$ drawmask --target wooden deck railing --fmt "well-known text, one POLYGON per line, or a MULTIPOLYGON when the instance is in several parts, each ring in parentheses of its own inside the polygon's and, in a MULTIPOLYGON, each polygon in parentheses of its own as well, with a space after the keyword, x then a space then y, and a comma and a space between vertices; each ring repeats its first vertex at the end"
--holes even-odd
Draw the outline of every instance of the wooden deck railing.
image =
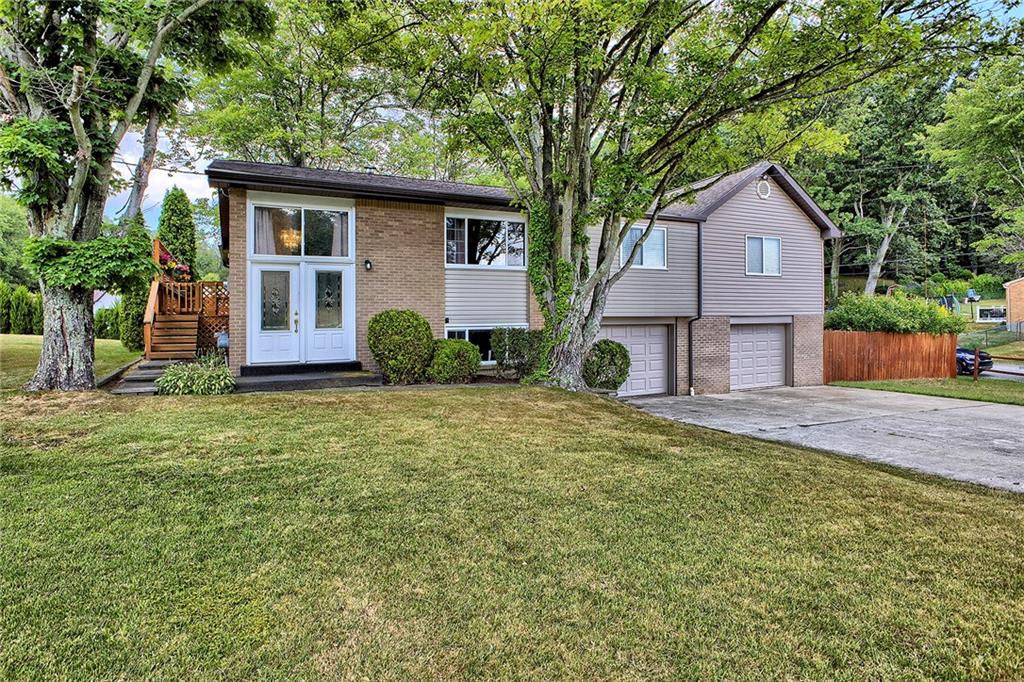
MULTIPOLYGON (((152 350, 153 329, 159 315, 198 315, 198 348, 211 348, 215 346, 217 333, 227 330, 230 302, 226 283, 219 281, 179 282, 173 280, 161 267, 160 273, 151 284, 143 321, 143 331, 145 351, 147 358, 152 350)), ((159 240, 153 240, 153 259, 159 268, 162 254, 169 253, 159 240)))

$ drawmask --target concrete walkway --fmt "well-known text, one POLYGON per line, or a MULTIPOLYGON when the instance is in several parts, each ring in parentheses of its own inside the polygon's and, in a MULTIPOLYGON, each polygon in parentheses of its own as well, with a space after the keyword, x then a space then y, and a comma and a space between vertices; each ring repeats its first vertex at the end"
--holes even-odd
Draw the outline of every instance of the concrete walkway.
POLYGON ((873 390, 820 386, 739 392, 721 395, 633 398, 625 401, 655 415, 732 433, 801 445, 1024 494, 1024 407, 873 390))

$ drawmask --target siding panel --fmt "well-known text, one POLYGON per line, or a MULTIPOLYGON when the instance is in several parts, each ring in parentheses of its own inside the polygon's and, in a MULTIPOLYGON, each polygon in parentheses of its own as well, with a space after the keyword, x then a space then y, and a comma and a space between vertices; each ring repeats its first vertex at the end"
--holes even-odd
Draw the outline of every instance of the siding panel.
MULTIPOLYGON (((666 221, 657 225, 666 228, 666 242, 667 268, 663 270, 633 268, 612 287, 604 313, 604 317, 646 317, 653 316, 676 317, 690 317, 696 315, 697 229, 695 224, 674 223, 666 221)), ((590 260, 592 265, 596 262, 598 245, 600 238, 600 228, 590 228, 590 260)), ((619 255, 616 254, 613 271, 619 267, 619 255)))
POLYGON ((496 324, 528 324, 528 296, 527 275, 525 271, 490 269, 465 269, 445 269, 445 313, 449 325, 475 325, 490 326, 496 324))
POLYGON ((704 315, 746 315, 821 314, 823 310, 824 287, 823 274, 823 243, 819 230, 772 180, 771 198, 763 200, 756 195, 756 183, 752 182, 710 216, 704 227, 704 315), (746 276, 745 236, 749 234, 782 237, 782 273, 781 277, 746 276))

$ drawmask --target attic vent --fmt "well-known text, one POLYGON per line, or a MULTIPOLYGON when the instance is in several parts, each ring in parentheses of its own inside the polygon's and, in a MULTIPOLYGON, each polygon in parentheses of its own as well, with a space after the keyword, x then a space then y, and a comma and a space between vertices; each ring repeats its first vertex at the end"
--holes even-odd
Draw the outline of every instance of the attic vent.
POLYGON ((771 185, 766 175, 763 175, 758 181, 756 187, 756 192, 760 199, 765 200, 769 199, 771 194, 771 185))

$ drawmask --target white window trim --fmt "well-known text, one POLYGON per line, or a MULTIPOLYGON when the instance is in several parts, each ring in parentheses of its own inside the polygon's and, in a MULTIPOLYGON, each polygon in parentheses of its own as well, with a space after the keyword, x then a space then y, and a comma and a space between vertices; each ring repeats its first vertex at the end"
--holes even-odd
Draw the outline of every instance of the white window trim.
MULTIPOLYGON (((473 324, 469 325, 453 324, 446 324, 444 328, 446 340, 449 331, 463 331, 467 332, 467 338, 469 331, 492 331, 497 328, 513 328, 528 329, 530 325, 519 323, 510 324, 504 323, 495 323, 491 324, 473 324)), ((481 360, 481 366, 486 367, 492 367, 497 365, 496 361, 491 361, 481 360)))
MULTIPOLYGON (((247 256, 250 261, 274 263, 297 263, 302 262, 325 263, 339 263, 346 264, 355 262, 355 229, 356 225, 355 204, 353 200, 273 192, 248 192, 246 204, 246 242, 247 256), (256 207, 272 208, 326 210, 347 212, 348 218, 348 257, 260 254, 255 252, 254 218, 256 207)), ((302 219, 303 227, 299 243, 304 245, 304 218, 302 219)))
MULTIPOLYGON (((746 234, 744 237, 744 261, 745 273, 748 276, 763 277, 782 277, 782 238, 777 235, 755 234, 746 234), (779 273, 752 272, 747 269, 749 264, 749 238, 772 239, 778 241, 779 245, 779 273)), ((764 241, 762 241, 762 268, 764 268, 764 241)))
MULTIPOLYGON (((664 233, 663 242, 663 265, 658 266, 654 265, 638 264, 634 262, 629 269, 656 270, 668 270, 668 250, 667 227, 655 225, 651 231, 660 231, 664 233)), ((625 242, 620 245, 619 262, 621 267, 628 259, 628 254, 623 253, 623 249, 625 242)), ((646 224, 635 224, 630 229, 637 229, 646 230, 646 224)), ((647 245, 646 239, 643 246, 647 245)))
POLYGON ((526 271, 528 260, 528 222, 526 217, 521 213, 472 210, 446 210, 442 227, 442 235, 444 248, 443 259, 445 269, 456 270, 462 269, 471 270, 489 269, 493 270, 526 271), (498 220, 520 222, 524 223, 524 265, 485 265, 464 263, 460 264, 452 264, 447 262, 447 218, 467 219, 498 220))

